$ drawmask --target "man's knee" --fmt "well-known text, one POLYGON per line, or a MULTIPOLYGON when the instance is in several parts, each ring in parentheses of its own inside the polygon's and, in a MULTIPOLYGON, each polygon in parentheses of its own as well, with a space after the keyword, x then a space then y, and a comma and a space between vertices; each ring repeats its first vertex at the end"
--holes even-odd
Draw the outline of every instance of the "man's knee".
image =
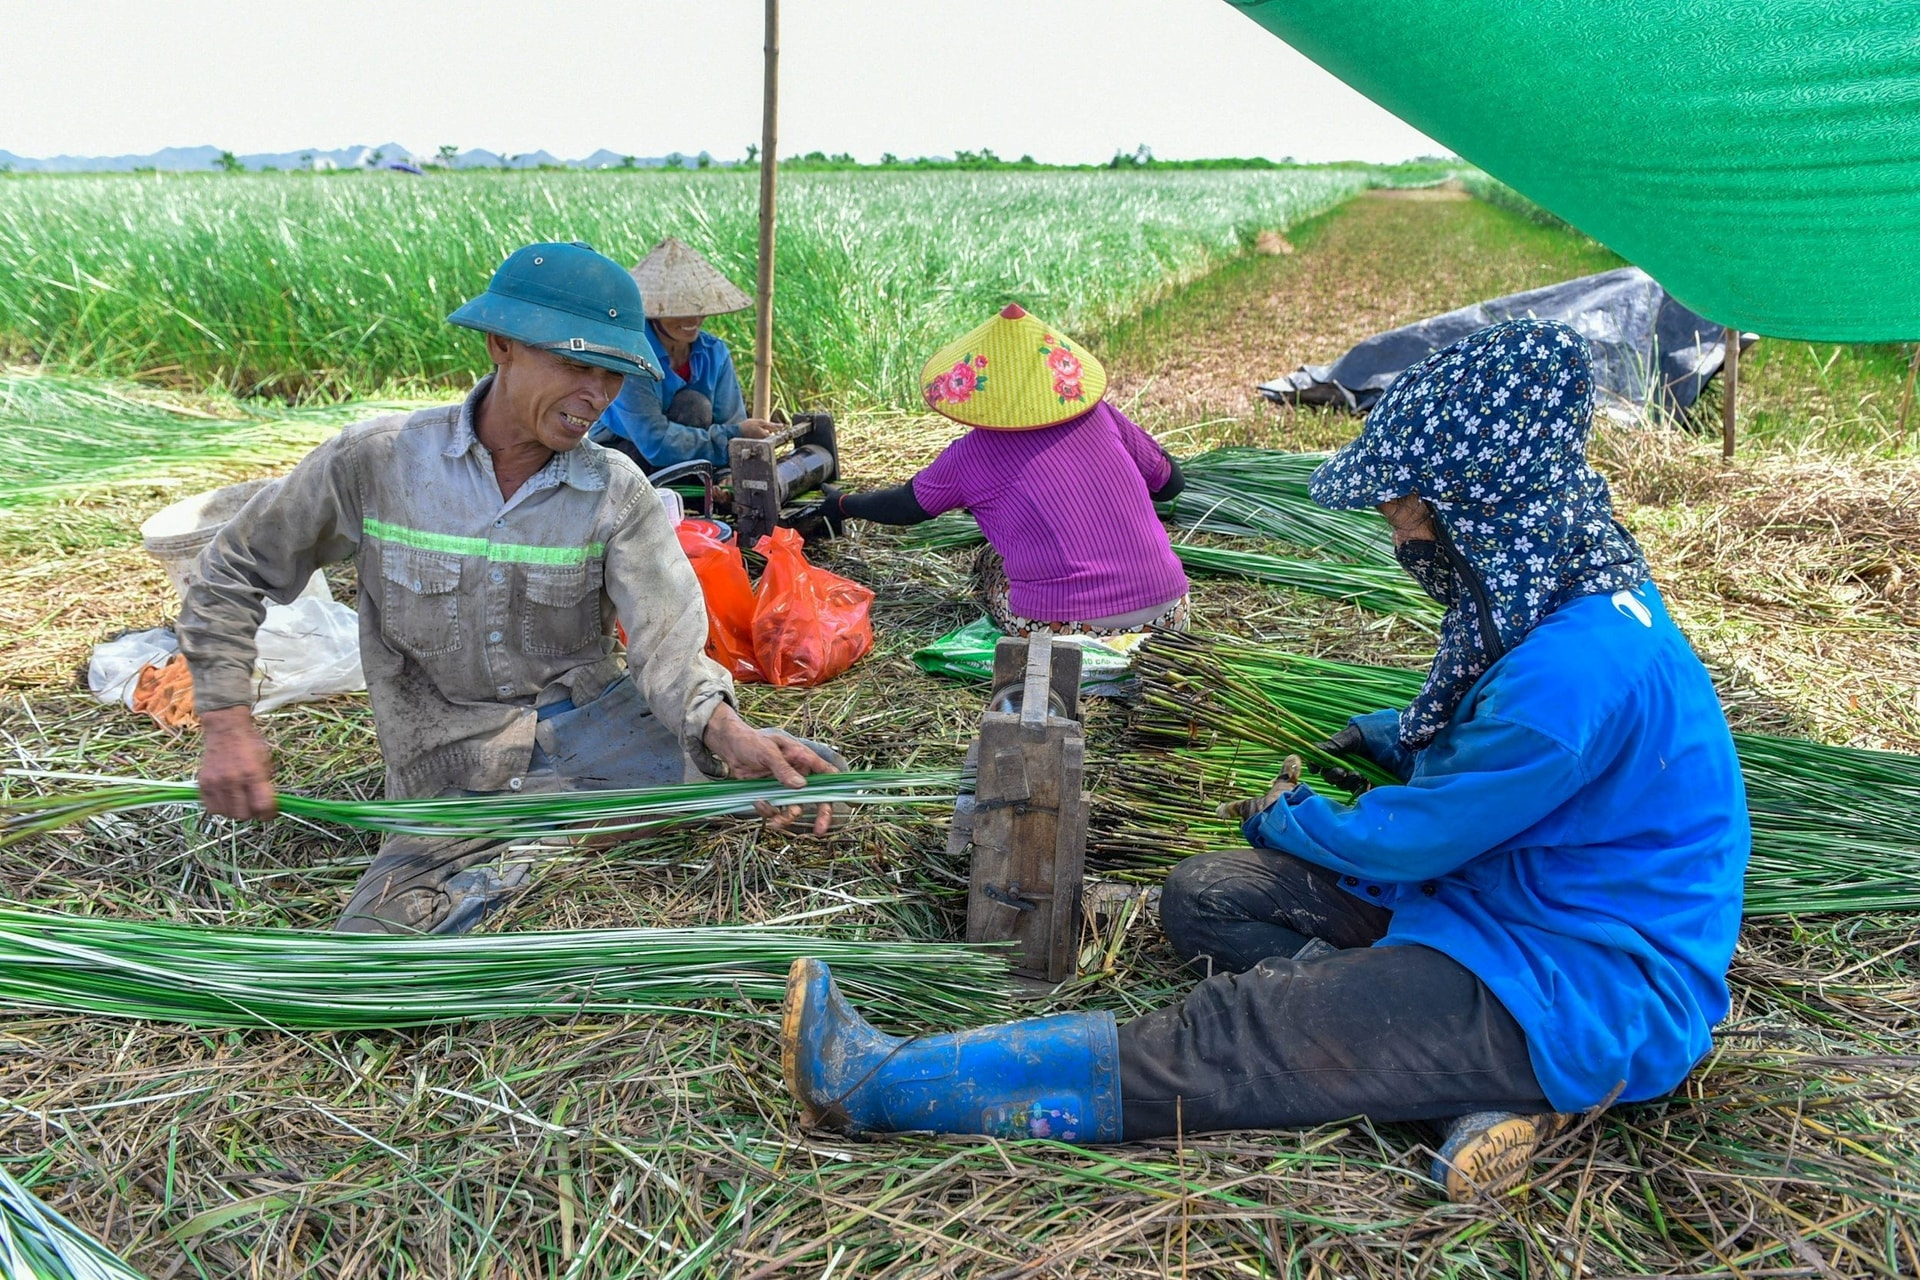
MULTIPOLYGON (((381 850, 355 886, 335 928, 336 932, 411 936, 442 931, 473 886, 470 869, 495 863, 508 848, 507 842, 489 838, 464 840, 392 834, 384 841, 381 850)), ((516 889, 527 878, 523 868, 511 882, 516 889)))
POLYGON ((706 395, 684 386, 672 399, 666 409, 666 416, 670 421, 683 426, 702 429, 712 427, 714 419, 712 402, 706 395))
POLYGON ((1249 913, 1237 907, 1237 895, 1232 892, 1233 884, 1246 878, 1237 853, 1201 853, 1182 860, 1170 873, 1163 888, 1160 904, 1161 925, 1176 953, 1189 962, 1213 949, 1215 924, 1223 920, 1246 920, 1249 913))
POLYGON ((801 737, 800 741, 811 749, 837 771, 846 772, 851 767, 845 757, 833 747, 819 740, 801 737))
POLYGON ((334 932, 386 936, 416 936, 429 933, 447 913, 447 894, 436 888, 415 887, 390 893, 377 889, 356 892, 334 927, 334 932))
POLYGON ((810 749, 836 771, 844 772, 849 770, 850 766, 846 758, 832 746, 819 740, 799 736, 779 727, 769 727, 766 732, 798 742, 810 749))

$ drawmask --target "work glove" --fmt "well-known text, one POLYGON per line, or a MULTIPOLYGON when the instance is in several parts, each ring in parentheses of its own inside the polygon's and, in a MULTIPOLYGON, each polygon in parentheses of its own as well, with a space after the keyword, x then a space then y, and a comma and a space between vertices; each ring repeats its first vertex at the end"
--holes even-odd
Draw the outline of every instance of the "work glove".
MULTIPOLYGON (((1373 759, 1367 749, 1364 736, 1358 728, 1350 724, 1329 738, 1314 745, 1318 750, 1334 756, 1354 756, 1368 760, 1373 759)), ((1371 789, 1373 784, 1365 775, 1337 764, 1315 765, 1316 771, 1332 786, 1349 792, 1357 796, 1371 789)))
POLYGON ((844 495, 842 489, 832 484, 826 484, 821 487, 821 497, 822 517, 827 527, 833 535, 838 536, 843 532, 846 518, 842 501, 844 495))
POLYGON ((1298 786, 1302 767, 1301 757, 1290 753, 1282 762, 1281 771, 1268 791, 1260 796, 1251 796, 1236 801, 1224 802, 1217 806, 1216 815, 1223 819, 1247 822, 1270 808, 1298 786))
POLYGON ((795 512, 788 523, 806 538, 819 537, 823 532, 834 537, 842 536, 846 519, 840 504, 842 490, 832 485, 824 485, 821 499, 795 512))

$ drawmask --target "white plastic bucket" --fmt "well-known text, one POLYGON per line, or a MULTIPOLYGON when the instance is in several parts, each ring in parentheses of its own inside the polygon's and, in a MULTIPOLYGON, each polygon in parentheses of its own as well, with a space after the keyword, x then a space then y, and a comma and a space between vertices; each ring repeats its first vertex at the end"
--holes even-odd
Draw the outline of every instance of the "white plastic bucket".
MULTIPOLYGON (((184 601, 188 588, 200 578, 198 567, 200 554, 251 498, 279 482, 278 476, 242 482, 184 499, 161 510, 142 523, 139 530, 145 550, 160 561, 177 593, 184 601)), ((301 595, 332 599, 322 573, 316 571, 301 595)))

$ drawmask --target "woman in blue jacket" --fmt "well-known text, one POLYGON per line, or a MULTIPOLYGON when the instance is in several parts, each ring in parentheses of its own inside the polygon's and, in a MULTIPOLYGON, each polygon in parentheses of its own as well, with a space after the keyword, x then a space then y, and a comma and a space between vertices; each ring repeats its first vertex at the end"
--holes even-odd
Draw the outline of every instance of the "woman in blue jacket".
POLYGON ((1389 389, 1357 438, 1314 473, 1314 500, 1334 508, 1378 507, 1392 522, 1398 560, 1447 610, 1428 681, 1410 707, 1360 716, 1329 745, 1374 760, 1402 781, 1338 802, 1301 785, 1245 821, 1249 850, 1189 857, 1169 877, 1160 910, 1172 946, 1211 974, 1181 1002, 1117 1027, 1109 1013, 1080 1013, 907 1042, 878 1035, 839 999, 823 964, 798 961, 790 978, 783 1048, 788 1079, 812 1121, 855 1131, 915 1128, 1100 1142, 1220 1129, 1305 1126, 1362 1114, 1380 1121, 1448 1121, 1434 1175, 1456 1199, 1512 1181, 1572 1112, 1669 1093, 1705 1053, 1730 1001, 1724 977, 1736 939, 1750 832, 1737 756, 1709 677, 1666 612, 1637 544, 1613 519, 1606 481, 1583 458, 1593 405, 1587 343, 1565 325, 1526 320, 1486 328, 1416 364, 1389 389))
POLYGON ((648 473, 697 458, 724 468, 728 463, 730 441, 737 437, 760 438, 770 433, 770 423, 748 418, 739 380, 727 343, 702 328, 706 317, 746 309, 752 300, 688 245, 671 237, 661 241, 631 272, 641 287, 650 344, 663 378, 659 381, 631 376, 595 427, 593 439, 630 457, 648 473))

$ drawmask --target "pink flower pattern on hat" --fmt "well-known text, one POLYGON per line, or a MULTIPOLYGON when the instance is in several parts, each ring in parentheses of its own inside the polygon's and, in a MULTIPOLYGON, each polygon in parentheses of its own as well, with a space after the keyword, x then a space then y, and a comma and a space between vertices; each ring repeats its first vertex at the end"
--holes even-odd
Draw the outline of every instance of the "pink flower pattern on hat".
POLYGON ((1083 367, 1080 360, 1073 353, 1069 344, 1050 333, 1044 333, 1039 351, 1046 359, 1053 376, 1053 389, 1057 397, 1064 403, 1084 400, 1084 391, 1082 383, 1083 367))
POLYGON ((925 400, 931 407, 943 403, 964 403, 978 390, 984 389, 988 381, 985 371, 988 362, 986 356, 966 355, 945 373, 935 377, 924 389, 925 400))

